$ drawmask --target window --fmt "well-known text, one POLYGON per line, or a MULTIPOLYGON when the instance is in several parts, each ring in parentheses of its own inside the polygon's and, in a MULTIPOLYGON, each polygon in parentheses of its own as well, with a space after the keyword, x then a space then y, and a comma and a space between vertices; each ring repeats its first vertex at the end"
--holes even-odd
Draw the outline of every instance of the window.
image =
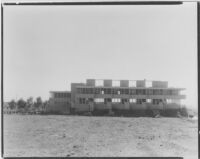
POLYGON ((86 89, 84 87, 82 90, 83 95, 84 94, 86 93, 86 89))
POLYGON ((104 100, 104 104, 106 104, 110 102, 111 102, 111 98, 105 98, 104 100))
POLYGON ((160 99, 153 99, 153 104, 159 104, 161 100, 162 101, 161 99, 160 99))
POLYGON ((123 104, 127 103, 129 101, 126 99, 122 99, 121 102, 123 104))
POLYGON ((123 94, 124 94, 125 90, 124 89, 120 89, 120 93, 123 94))
POLYGON ((107 94, 111 94, 111 90, 112 89, 108 88, 106 89, 105 89, 104 93, 107 94))
POLYGON ((129 94, 129 89, 120 89, 120 93, 123 94, 129 94))
POLYGON ((135 95, 136 94, 136 90, 135 89, 131 89, 130 91, 130 95, 135 95))
POLYGON ((137 99, 136 102, 138 104, 142 104, 142 100, 141 99, 137 99))
POLYGON ((112 86, 115 87, 119 87, 120 85, 120 81, 112 81, 112 86))
POLYGON ((117 94, 120 95, 120 91, 118 89, 117 94))
POLYGON ((171 95, 178 95, 178 90, 171 90, 171 95))
POLYGON ((136 92, 137 95, 145 95, 146 94, 146 90, 142 89, 137 89, 136 92))
POLYGON ((93 102, 93 98, 89 98, 88 100, 89 102, 93 102))
POLYGON ((132 103, 136 103, 136 99, 129 99, 129 102, 132 103))
POLYGON ((155 89, 154 91, 153 89, 153 94, 155 95, 159 95, 159 90, 155 89))
POLYGON ((129 81, 129 87, 136 87, 136 81, 129 81))
POLYGON ((147 86, 145 87, 152 87, 152 81, 146 81, 145 85, 147 86))
POLYGON ((95 86, 103 86, 103 80, 95 80, 95 86))
POLYGON ((124 93, 128 95, 129 93, 129 89, 125 89, 125 92, 124 93))
POLYGON ((142 99, 142 103, 145 103, 146 101, 146 99, 142 99))
POLYGON ((95 94, 100 94, 100 88, 96 88, 95 90, 95 94))
POLYGON ((121 99, 119 98, 113 98, 112 101, 114 103, 120 103, 121 101, 121 99))
POLYGON ((117 94, 117 90, 116 89, 112 89, 112 94, 117 94))
POLYGON ((171 99, 167 99, 167 103, 172 103, 172 100, 171 99))
POLYGON ((107 102, 111 102, 111 98, 106 98, 105 101, 107 102))
POLYGON ((94 99, 95 103, 103 103, 104 102, 104 98, 96 98, 94 99))
POLYGON ((79 98, 79 104, 86 104, 86 99, 84 98, 79 98))
POLYGON ((137 104, 141 104, 146 102, 146 99, 137 99, 136 102, 137 104))
POLYGON ((153 90, 151 89, 147 89, 147 95, 153 95, 153 90))
POLYGON ((101 90, 101 94, 104 94, 104 90, 101 90))
POLYGON ((163 90, 163 95, 168 95, 168 90, 163 90))
POLYGON ((151 103, 153 101, 151 99, 147 99, 147 103, 151 103))

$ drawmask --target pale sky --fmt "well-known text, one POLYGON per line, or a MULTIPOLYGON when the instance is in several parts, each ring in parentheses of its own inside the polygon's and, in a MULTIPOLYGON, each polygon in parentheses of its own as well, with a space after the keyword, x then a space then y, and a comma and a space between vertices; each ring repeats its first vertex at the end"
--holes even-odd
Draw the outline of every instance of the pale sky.
POLYGON ((188 96, 182 103, 192 107, 197 108, 197 9, 196 3, 186 2, 181 5, 159 5, 155 6, 151 5, 144 6, 140 5, 114 6, 4 6, 4 101, 22 98, 26 99, 31 96, 35 97, 40 96, 44 99, 49 99, 49 91, 58 90, 70 90, 70 82, 84 82, 88 78, 102 79, 155 80, 169 81, 169 86, 186 88, 185 94, 188 96))

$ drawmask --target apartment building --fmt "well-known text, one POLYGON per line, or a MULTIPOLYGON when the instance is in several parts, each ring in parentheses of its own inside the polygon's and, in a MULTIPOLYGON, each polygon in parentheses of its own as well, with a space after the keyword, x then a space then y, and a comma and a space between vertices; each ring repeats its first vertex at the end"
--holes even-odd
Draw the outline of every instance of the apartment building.
POLYGON ((176 88, 168 87, 168 81, 158 81, 136 80, 120 80, 102 79, 104 80, 96 79, 87 79, 85 83, 71 83, 71 91, 67 91, 63 92, 59 91, 55 92, 50 92, 51 96, 49 102, 50 104, 49 111, 65 112, 67 114, 74 112, 80 113, 83 112, 99 112, 103 111, 112 112, 127 112, 131 113, 138 112, 145 112, 149 110, 165 111, 169 111, 173 110, 178 111, 181 106, 181 100, 186 98, 186 96, 181 94, 181 92, 185 88, 176 88))
POLYGON ((154 110, 178 110, 181 106, 181 100, 185 99, 185 95, 182 95, 181 92, 185 88, 168 88, 168 81, 158 81, 136 80, 115 80, 107 79, 103 80, 87 79, 85 83, 71 83, 71 101, 72 107, 76 112, 89 111, 94 111, 109 110, 116 111, 120 110, 121 111, 126 110, 131 111, 154 110))

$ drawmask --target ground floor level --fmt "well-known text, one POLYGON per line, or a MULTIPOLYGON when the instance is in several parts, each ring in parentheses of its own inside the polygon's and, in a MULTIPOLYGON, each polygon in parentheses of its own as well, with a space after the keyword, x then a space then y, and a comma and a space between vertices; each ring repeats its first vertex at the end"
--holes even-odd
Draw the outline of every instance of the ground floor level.
POLYGON ((185 159, 198 159, 198 122, 187 118, 155 118, 141 117, 137 118, 117 117, 98 117, 94 116, 90 117, 84 116, 50 115, 43 116, 39 115, 4 115, 4 157, 65 157, 131 157, 135 156, 140 157, 148 156, 159 157, 182 157, 185 159))

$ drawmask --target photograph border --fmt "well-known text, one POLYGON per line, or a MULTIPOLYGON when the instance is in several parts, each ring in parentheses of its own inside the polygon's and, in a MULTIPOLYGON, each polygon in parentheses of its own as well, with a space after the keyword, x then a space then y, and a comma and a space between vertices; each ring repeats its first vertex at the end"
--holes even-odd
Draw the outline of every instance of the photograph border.
MULTIPOLYGON (((200 134, 200 128, 199 118, 200 114, 199 109, 199 102, 200 96, 199 92, 200 88, 199 84, 200 74, 199 68, 200 66, 199 62, 200 60, 200 48, 199 50, 200 44, 200 2, 198 1, 93 1, 89 2, 87 1, 83 2, 79 2, 75 1, 77 2, 15 2, 1 2, 1 157, 4 158, 67 158, 65 157, 4 157, 4 134, 3 127, 4 129, 3 114, 4 93, 4 78, 3 80, 4 74, 4 23, 4 6, 9 6, 18 5, 27 6, 42 5, 40 6, 49 5, 179 5, 183 3, 184 2, 190 2, 197 3, 197 71, 198 77, 197 75, 198 87, 198 91, 197 89, 198 97, 198 149, 199 151, 200 144, 199 140, 200 134)), ((111 158, 156 158, 154 157, 108 157, 111 158)), ((164 159, 174 159, 183 158, 181 157, 156 157, 157 159, 161 158, 164 159)), ((198 150, 198 158, 200 158, 200 154, 198 150)), ((72 157, 75 158, 83 158, 81 157, 72 157)), ((89 158, 97 158, 95 157, 86 157, 89 158)), ((109 158, 107 157, 99 157, 102 158, 109 158)))

